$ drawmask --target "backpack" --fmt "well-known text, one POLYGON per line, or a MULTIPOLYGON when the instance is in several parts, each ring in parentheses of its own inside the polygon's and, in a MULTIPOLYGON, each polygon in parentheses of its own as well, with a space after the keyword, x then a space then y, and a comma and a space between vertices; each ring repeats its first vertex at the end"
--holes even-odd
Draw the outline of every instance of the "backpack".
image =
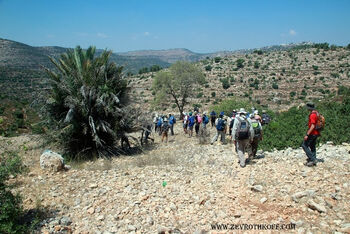
POLYGON ((240 140, 244 140, 249 138, 250 136, 250 127, 249 123, 247 119, 235 118, 239 121, 237 130, 236 135, 237 139, 240 140))
POLYGON ((270 120, 271 120, 269 115, 265 114, 263 114, 262 117, 262 123, 265 124, 269 124, 270 120))
POLYGON ((162 124, 163 123, 162 118, 159 118, 157 124, 157 125, 159 128, 162 124))
POLYGON ((169 124, 166 122, 164 122, 162 126, 162 132, 167 132, 169 128, 169 124))
POLYGON ((209 122, 209 118, 206 116, 204 116, 203 119, 204 124, 208 124, 209 122))
POLYGON ((315 128, 316 130, 321 131, 324 129, 325 125, 325 117, 323 115, 316 111, 317 118, 317 122, 315 128))
POLYGON ((202 117, 201 116, 197 116, 197 122, 200 123, 202 122, 202 117))
POLYGON ((225 122, 224 119, 220 118, 218 119, 218 123, 216 127, 218 131, 223 131, 224 129, 225 122))
POLYGON ((193 116, 191 116, 188 121, 189 125, 189 126, 193 126, 195 122, 195 120, 193 116))
POLYGON ((254 119, 253 121, 252 119, 252 126, 254 130, 254 137, 257 138, 261 136, 261 128, 259 124, 259 121, 254 119))

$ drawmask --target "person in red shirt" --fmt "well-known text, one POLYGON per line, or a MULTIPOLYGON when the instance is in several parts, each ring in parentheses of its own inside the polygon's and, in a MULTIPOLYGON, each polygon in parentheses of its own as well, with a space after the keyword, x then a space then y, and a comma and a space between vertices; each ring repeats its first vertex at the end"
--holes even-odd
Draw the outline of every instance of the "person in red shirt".
POLYGON ((319 136, 320 136, 320 132, 316 129, 316 126, 318 118, 318 113, 315 109, 315 105, 312 103, 307 103, 306 106, 310 113, 309 115, 308 122, 308 129, 303 142, 302 147, 305 152, 307 156, 307 162, 304 164, 307 166, 315 166, 316 164, 316 141, 319 136))

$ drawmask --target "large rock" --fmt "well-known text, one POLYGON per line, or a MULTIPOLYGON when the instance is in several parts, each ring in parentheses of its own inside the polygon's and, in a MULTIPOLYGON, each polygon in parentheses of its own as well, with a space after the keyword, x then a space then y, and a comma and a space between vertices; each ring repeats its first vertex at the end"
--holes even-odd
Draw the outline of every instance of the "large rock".
POLYGON ((43 154, 41 155, 40 160, 40 167, 43 169, 47 169, 52 170, 55 172, 59 171, 63 169, 64 169, 64 160, 62 156, 61 155, 50 150, 45 150, 43 154))

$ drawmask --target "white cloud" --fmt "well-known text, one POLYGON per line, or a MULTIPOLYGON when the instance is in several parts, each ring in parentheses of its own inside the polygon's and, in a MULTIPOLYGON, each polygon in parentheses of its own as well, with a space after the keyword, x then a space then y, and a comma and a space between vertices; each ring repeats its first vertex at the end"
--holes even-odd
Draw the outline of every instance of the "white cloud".
POLYGON ((106 34, 102 33, 98 32, 100 33, 97 33, 97 37, 102 38, 107 38, 108 36, 106 34))
POLYGON ((48 38, 54 38, 56 36, 52 34, 49 34, 45 36, 48 38))
POLYGON ((294 36, 297 34, 295 30, 291 29, 289 31, 289 35, 294 36))
POLYGON ((150 36, 150 33, 148 32, 144 32, 144 36, 150 36))

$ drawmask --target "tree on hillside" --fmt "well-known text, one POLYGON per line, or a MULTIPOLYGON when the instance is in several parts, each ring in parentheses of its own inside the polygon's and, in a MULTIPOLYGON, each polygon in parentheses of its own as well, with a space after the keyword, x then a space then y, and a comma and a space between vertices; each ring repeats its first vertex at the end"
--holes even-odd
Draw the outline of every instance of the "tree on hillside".
POLYGON ((205 78, 201 70, 193 64, 186 62, 182 61, 178 61, 172 65, 168 71, 162 71, 158 73, 155 77, 152 88, 155 92, 155 105, 164 104, 169 104, 170 100, 172 99, 178 108, 181 118, 185 106, 188 102, 188 98, 197 96, 196 89, 199 85, 203 85, 205 82, 205 78))
POLYGON ((46 111, 48 122, 52 128, 54 137, 64 146, 64 151, 73 158, 91 158, 97 156, 108 156, 119 152, 115 146, 116 140, 121 138, 125 139, 125 132, 130 131, 133 125, 133 119, 130 115, 133 111, 128 110, 128 93, 127 82, 122 76, 122 71, 123 67, 118 67, 115 63, 109 62, 111 51, 104 51, 99 57, 95 57, 95 47, 90 47, 86 50, 81 49, 78 45, 74 50, 70 50, 66 53, 62 54, 59 60, 51 59, 57 70, 52 70, 46 69, 50 76, 51 90, 50 97, 47 102, 46 111))

